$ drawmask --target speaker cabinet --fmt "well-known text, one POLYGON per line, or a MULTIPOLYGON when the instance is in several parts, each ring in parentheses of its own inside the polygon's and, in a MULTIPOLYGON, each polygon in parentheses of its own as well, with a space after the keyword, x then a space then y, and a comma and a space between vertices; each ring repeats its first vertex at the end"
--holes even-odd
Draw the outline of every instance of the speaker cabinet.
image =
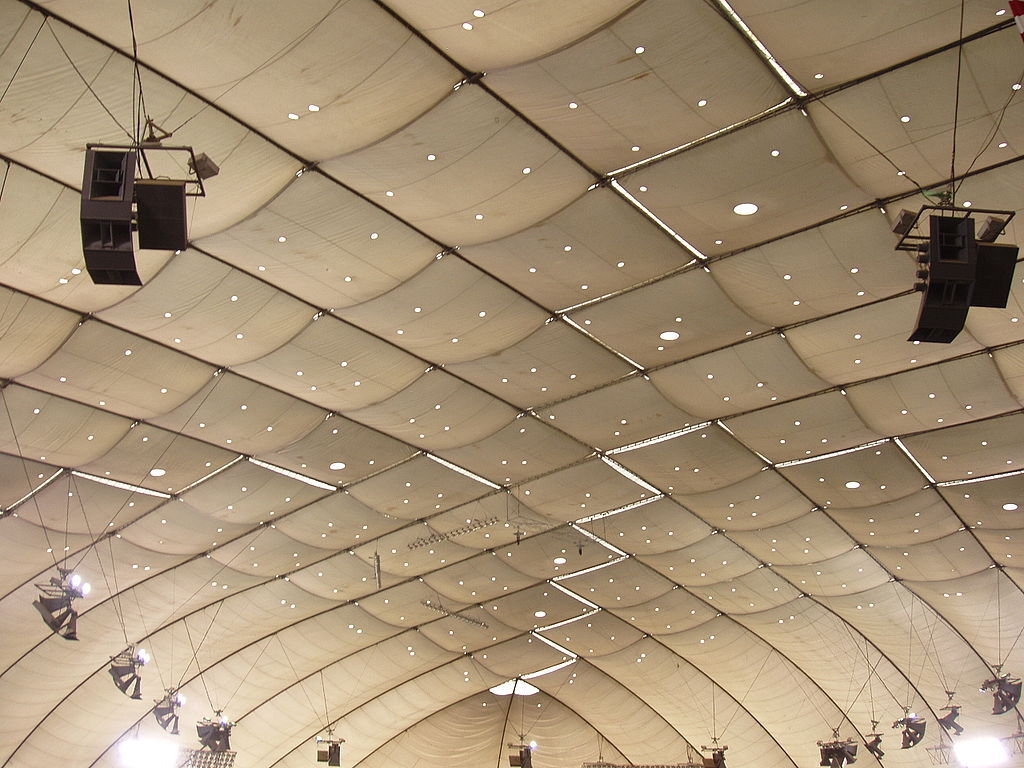
POLYGON ((159 250, 184 250, 187 246, 187 220, 185 183, 156 179, 140 179, 135 182, 135 192, 137 207, 137 222, 140 248, 159 250))
POLYGON ((99 284, 142 285, 135 265, 132 233, 136 154, 132 151, 120 151, 87 149, 81 201, 81 229, 86 268, 94 282, 99 284))

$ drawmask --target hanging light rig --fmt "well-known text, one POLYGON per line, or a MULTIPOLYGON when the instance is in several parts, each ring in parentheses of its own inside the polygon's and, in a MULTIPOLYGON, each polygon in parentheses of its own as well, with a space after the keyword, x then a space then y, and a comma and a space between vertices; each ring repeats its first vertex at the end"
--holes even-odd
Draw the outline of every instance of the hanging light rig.
POLYGON ((180 710, 186 702, 184 695, 173 688, 167 688, 164 697, 156 702, 153 713, 158 724, 166 731, 173 735, 179 735, 179 717, 180 710))
POLYGON ((342 738, 334 738, 334 728, 327 728, 326 737, 316 736, 317 752, 317 763, 327 763, 330 767, 341 766, 341 745, 346 740, 342 738))
POLYGON ((79 575, 68 569, 58 568, 58 576, 50 578, 48 582, 34 584, 41 594, 33 602, 33 606, 37 609, 51 631, 67 640, 77 640, 77 623, 78 613, 73 607, 73 601, 88 595, 92 587, 79 575))
POLYGON ((880 761, 885 754, 881 747, 882 735, 876 731, 880 721, 872 720, 872 733, 867 734, 869 740, 865 742, 865 748, 880 761))
POLYGON ((710 755, 704 756, 702 760, 704 768, 726 768, 726 764, 724 755, 729 746, 725 745, 720 745, 717 737, 712 737, 712 746, 701 746, 701 751, 710 752, 710 755))
POLYGON ((1002 665, 993 666, 994 677, 983 682, 979 690, 982 693, 989 692, 993 693, 993 715, 1004 714, 1014 708, 1020 701, 1022 689, 1022 682, 1020 678, 1012 676, 1008 673, 1002 672, 1002 665))
POLYGON ((235 723, 229 721, 219 709, 212 718, 205 718, 196 724, 198 738, 201 745, 200 749, 185 750, 185 761, 180 764, 180 768, 233 768, 236 753, 230 749, 230 734, 235 723))
POLYGON ((855 763, 858 746, 854 739, 848 738, 844 740, 839 737, 839 728, 833 729, 832 739, 828 741, 817 741, 820 751, 820 760, 819 765, 828 768, 843 768, 843 766, 855 763))
POLYGON ((917 745, 924 738, 926 727, 926 723, 925 719, 910 711, 906 707, 904 717, 894 722, 892 726, 893 729, 902 729, 901 733, 902 737, 901 749, 908 749, 917 745))
POLYGON ((947 699, 947 706, 943 707, 941 711, 948 712, 944 716, 938 719, 938 723, 948 735, 951 731, 952 734, 958 736, 962 734, 964 729, 957 721, 961 710, 961 706, 951 703, 956 693, 951 691, 946 691, 947 699))
POLYGON ((142 648, 136 649, 134 645, 129 645, 127 649, 111 658, 111 665, 108 671, 113 679, 115 686, 124 694, 135 700, 141 700, 141 678, 139 671, 150 659, 149 653, 142 648))

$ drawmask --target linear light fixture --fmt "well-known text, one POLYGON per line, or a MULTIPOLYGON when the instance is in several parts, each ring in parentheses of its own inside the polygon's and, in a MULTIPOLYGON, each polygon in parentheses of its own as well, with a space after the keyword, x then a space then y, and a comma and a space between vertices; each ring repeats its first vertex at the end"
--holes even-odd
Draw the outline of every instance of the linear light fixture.
POLYGON ((63 474, 63 468, 58 470, 19 499, 0 511, 0 516, 10 512, 37 494, 63 474))
POLYGON ((81 478, 131 492, 163 499, 170 499, 172 495, 128 483, 86 473, 76 470, 72 470, 72 475, 81 478))
POLYGON ((894 437, 893 442, 917 468, 930 484, 935 484, 936 480, 931 475, 904 444, 899 437, 894 437))
POLYGON ((637 475, 626 468, 617 462, 607 457, 607 455, 600 455, 601 460, 607 465, 623 476, 632 481, 641 487, 655 494, 661 494, 660 490, 645 481, 637 475))
POLYGON ((649 438, 606 451, 605 454, 610 456, 628 452, 643 448, 680 437, 706 428, 711 425, 712 421, 706 421, 649 438))
POLYGON ((816 462, 864 450, 889 442, 889 438, 884 438, 857 446, 828 453, 801 459, 797 459, 779 463, 774 465, 776 469, 816 462))
POLYGON ((495 490, 501 490, 502 486, 496 484, 464 468, 428 452, 423 453, 429 459, 449 469, 472 479, 495 490))
POLYGON ((290 478, 319 489, 333 491, 337 490, 337 486, 317 480, 313 478, 294 471, 251 457, 246 457, 248 462, 260 467, 290 478))
POLYGON ((780 77, 795 96, 802 98, 808 95, 780 64, 773 55, 753 33, 744 21, 733 9, 726 0, 716 0, 718 5, 739 29, 744 36, 750 41, 761 54, 769 65, 780 77))
POLYGON ((676 232, 650 210, 616 180, 612 179, 609 185, 614 189, 635 207, 660 228, 668 234, 699 260, 703 262, 708 259, 705 255, 676 232))
POLYGON ((572 521, 576 524, 584 524, 605 518, 643 506, 665 498, 665 494, 660 493, 655 496, 639 500, 620 507, 591 515, 572 521))

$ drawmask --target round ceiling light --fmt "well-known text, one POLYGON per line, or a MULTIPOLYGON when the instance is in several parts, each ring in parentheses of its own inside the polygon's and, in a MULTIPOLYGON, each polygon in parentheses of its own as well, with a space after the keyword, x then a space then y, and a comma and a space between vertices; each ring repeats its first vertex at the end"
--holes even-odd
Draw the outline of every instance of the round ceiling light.
POLYGON ((737 204, 733 209, 737 215, 746 216, 752 215, 758 211, 758 207, 756 204, 749 202, 737 204))
POLYGON ((678 339, 680 335, 678 332, 672 331, 665 331, 660 334, 660 339, 667 341, 673 341, 678 339))

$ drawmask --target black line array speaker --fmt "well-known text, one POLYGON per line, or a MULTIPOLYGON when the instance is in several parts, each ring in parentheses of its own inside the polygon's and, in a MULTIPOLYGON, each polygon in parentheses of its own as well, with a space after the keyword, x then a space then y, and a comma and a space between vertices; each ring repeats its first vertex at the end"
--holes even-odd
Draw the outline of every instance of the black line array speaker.
POLYGON ((185 185, 181 182, 157 179, 140 179, 135 181, 135 197, 137 205, 137 223, 140 249, 160 250, 184 250, 188 245, 185 185))
POLYGON ((927 265, 927 271, 918 273, 928 281, 919 285, 924 290, 915 329, 908 341, 951 343, 963 328, 971 306, 1006 307, 1018 252, 1018 246, 989 243, 978 243, 975 238, 974 221, 970 217, 930 216, 930 228, 927 255, 920 260, 927 265))
POLYGON ((87 149, 81 203, 81 227, 86 268, 95 284, 142 285, 135 264, 132 233, 136 156, 135 151, 100 150, 87 149))

